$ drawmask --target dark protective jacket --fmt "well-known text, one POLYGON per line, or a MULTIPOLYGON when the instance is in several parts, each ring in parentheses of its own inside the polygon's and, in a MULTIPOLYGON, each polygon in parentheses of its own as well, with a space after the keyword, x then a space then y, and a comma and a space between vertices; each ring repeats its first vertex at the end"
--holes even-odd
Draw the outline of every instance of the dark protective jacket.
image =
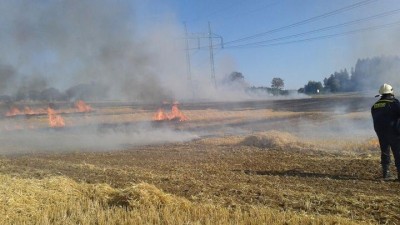
POLYGON ((400 117, 400 104, 399 100, 394 97, 395 96, 389 94, 385 94, 372 106, 371 111, 375 131, 379 134, 391 134, 400 135, 396 131, 394 127, 396 122, 400 117))

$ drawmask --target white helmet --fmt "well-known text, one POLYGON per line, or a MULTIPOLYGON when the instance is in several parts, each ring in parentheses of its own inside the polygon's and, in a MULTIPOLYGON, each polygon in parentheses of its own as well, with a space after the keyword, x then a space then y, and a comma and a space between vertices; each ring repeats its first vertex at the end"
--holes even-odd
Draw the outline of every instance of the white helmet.
POLYGON ((384 94, 393 94, 393 89, 391 85, 384 83, 380 88, 379 90, 379 94, 383 95, 384 94))

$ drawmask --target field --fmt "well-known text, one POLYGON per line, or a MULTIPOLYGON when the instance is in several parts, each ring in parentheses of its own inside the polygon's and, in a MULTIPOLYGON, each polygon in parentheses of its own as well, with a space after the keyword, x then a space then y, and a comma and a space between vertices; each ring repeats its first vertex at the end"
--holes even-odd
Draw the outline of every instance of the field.
MULTIPOLYGON (((0 224, 400 224, 400 183, 396 181, 383 181, 380 177, 380 151, 372 126, 369 109, 376 99, 357 96, 345 95, 302 99, 213 103, 181 103, 180 108, 189 120, 180 122, 176 120, 156 122, 151 119, 159 106, 121 103, 92 103, 93 113, 63 113, 67 127, 54 129, 48 127, 46 115, 6 117, 0 119, 1 136, 0 163, 0 224)), ((392 164, 392 173, 396 172, 392 164)))

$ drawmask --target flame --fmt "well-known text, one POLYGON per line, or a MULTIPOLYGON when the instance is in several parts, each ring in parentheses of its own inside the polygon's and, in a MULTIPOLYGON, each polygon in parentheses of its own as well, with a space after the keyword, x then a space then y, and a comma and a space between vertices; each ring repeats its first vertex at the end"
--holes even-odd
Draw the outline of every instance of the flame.
POLYGON ((8 117, 20 115, 22 114, 20 110, 18 108, 14 107, 12 107, 5 115, 8 117))
POLYGON ((29 107, 25 107, 24 110, 25 115, 31 115, 38 114, 36 112, 29 107))
POLYGON ((76 108, 78 112, 91 112, 92 110, 91 106, 87 104, 83 101, 81 100, 77 100, 79 101, 75 102, 75 108, 76 108))
POLYGON ((153 120, 158 121, 176 120, 181 121, 186 121, 188 120, 187 116, 186 116, 180 111, 178 107, 179 103, 175 102, 174 102, 171 109, 171 112, 167 114, 162 108, 159 108, 153 118, 153 120))
POLYGON ((22 111, 15 107, 12 107, 5 115, 8 117, 16 116, 21 115, 35 115, 44 114, 46 113, 44 109, 40 109, 36 110, 31 108, 27 106, 25 107, 24 107, 23 111, 22 111))
MULTIPOLYGON (((46 109, 33 109, 29 107, 28 106, 24 107, 23 111, 19 110, 17 107, 13 106, 14 107, 11 107, 9 111, 5 113, 5 116, 10 117, 21 115, 26 115, 30 116, 35 115, 46 114, 46 109)), ((78 112, 90 112, 93 110, 91 106, 85 103, 84 101, 80 100, 75 103, 75 110, 70 110, 65 112, 65 113, 78 112)), ((49 110, 47 110, 47 114, 49 114, 49 110)), ((54 110, 51 111, 54 112, 54 110)))
POLYGON ((178 103, 174 103, 172 107, 171 112, 168 116, 169 120, 176 120, 174 119, 181 121, 186 121, 189 119, 179 110, 178 105, 178 103))
POLYGON ((49 126, 54 128, 63 127, 65 126, 65 123, 64 118, 57 114, 53 109, 49 107, 47 110, 49 121, 49 126))
POLYGON ((153 120, 157 121, 161 121, 168 120, 168 116, 167 115, 161 107, 160 109, 158 109, 156 114, 154 115, 153 120))

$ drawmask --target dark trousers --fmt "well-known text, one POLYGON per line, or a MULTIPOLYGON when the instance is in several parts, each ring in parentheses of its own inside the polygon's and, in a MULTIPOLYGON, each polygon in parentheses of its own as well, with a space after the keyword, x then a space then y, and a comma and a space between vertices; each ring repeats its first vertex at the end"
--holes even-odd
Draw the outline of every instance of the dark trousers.
POLYGON ((391 162, 390 150, 391 148, 394 158, 396 167, 398 172, 400 173, 400 138, 397 134, 379 133, 377 131, 377 135, 379 140, 381 152, 381 164, 383 169, 386 170, 388 169, 391 162))

